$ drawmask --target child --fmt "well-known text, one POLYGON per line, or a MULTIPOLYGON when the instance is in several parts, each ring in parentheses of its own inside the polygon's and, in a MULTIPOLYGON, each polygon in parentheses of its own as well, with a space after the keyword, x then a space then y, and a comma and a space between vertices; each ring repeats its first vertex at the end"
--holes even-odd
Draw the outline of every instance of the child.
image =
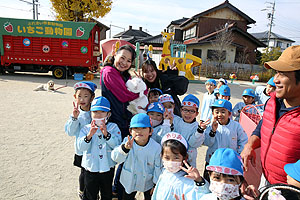
POLYGON ((218 89, 223 85, 227 85, 227 81, 223 78, 221 78, 218 80, 217 89, 218 89))
POLYGON ((216 82, 214 79, 210 79, 205 82, 207 92, 204 94, 201 109, 201 114, 200 119, 201 121, 205 121, 212 118, 212 113, 210 107, 214 102, 216 100, 216 96, 214 94, 214 90, 216 87, 216 82))
MULTIPOLYGON (((222 148, 230 148, 240 153, 241 153, 244 147, 248 140, 248 137, 239 123, 233 120, 230 120, 232 109, 232 105, 228 100, 220 99, 215 102, 211 107, 213 114, 213 121, 211 125, 204 131, 205 137, 204 143, 208 148, 206 154, 206 167, 210 163, 210 159, 212 155, 217 149, 222 148)), ((204 172, 204 178, 208 180, 208 175, 206 169, 204 172)))
POLYGON ((260 86, 256 87, 255 94, 255 101, 256 101, 258 105, 263 104, 267 103, 266 102, 270 97, 270 93, 275 91, 276 87, 275 83, 274 82, 274 77, 272 77, 267 83, 266 87, 262 86, 260 86))
POLYGON ((81 165, 82 158, 83 152, 78 149, 77 143, 81 128, 90 123, 91 122, 90 105, 93 100, 95 95, 94 93, 97 85, 92 82, 87 81, 83 81, 75 84, 74 86, 75 94, 74 93, 75 102, 73 102, 73 113, 69 118, 65 125, 65 132, 70 136, 75 136, 75 140, 74 145, 75 149, 74 162, 73 161, 74 166, 81 168, 81 172, 79 178, 79 189, 78 193, 79 197, 82 197, 85 185, 84 180, 84 169, 81 165))
POLYGON ((196 118, 198 114, 199 102, 198 98, 191 94, 189 94, 183 99, 182 103, 181 112, 182 118, 175 119, 173 120, 174 132, 177 132, 181 134, 187 141, 189 145, 188 155, 188 162, 194 167, 196 167, 197 149, 197 148, 201 146, 204 140, 204 137, 203 133, 206 126, 210 123, 210 119, 205 122, 200 122, 200 125, 196 120, 196 118))
POLYGON ((163 94, 163 93, 160 89, 156 88, 152 88, 148 93, 148 98, 149 104, 154 102, 158 102, 158 100, 159 96, 163 94))
POLYGON ((158 102, 162 104, 167 111, 174 117, 172 118, 178 118, 176 119, 180 118, 180 117, 174 114, 175 103, 173 97, 169 94, 164 94, 160 96, 159 97, 158 102))
POLYGON ((215 151, 211 158, 208 166, 206 166, 206 170, 208 170, 210 180, 210 184, 209 188, 212 193, 206 194, 200 200, 222 200, 237 199, 244 200, 241 194, 240 190, 241 184, 244 180, 243 175, 243 166, 240 155, 233 150, 229 148, 220 148, 215 151))
POLYGON ((243 102, 241 102, 237 103, 233 109, 232 113, 235 118, 235 121, 239 122, 240 117, 240 113, 243 108, 247 105, 255 104, 255 99, 254 101, 255 95, 255 94, 254 90, 249 88, 250 89, 245 89, 243 92, 242 96, 243 100, 243 102))
POLYGON ((217 99, 224 99, 229 101, 230 100, 231 92, 229 86, 225 85, 222 85, 219 89, 219 98, 217 99))
POLYGON ((208 186, 209 184, 200 176, 198 172, 195 168, 188 165, 186 161, 188 156, 187 151, 188 145, 186 140, 178 133, 174 132, 170 132, 165 135, 162 140, 162 150, 161 155, 164 167, 164 171, 160 176, 152 196, 152 200, 174 200, 174 194, 178 195, 183 194, 189 199, 199 199, 204 193, 209 193, 208 186), (182 166, 186 165, 187 169, 182 166))
POLYGON ((84 167, 86 171, 85 174, 85 187, 83 195, 83 200, 89 199, 96 200, 100 189, 101 195, 101 199, 112 199, 112 184, 114 173, 114 167, 116 163, 112 161, 111 156, 111 152, 114 147, 118 146, 121 142, 121 133, 116 123, 108 122, 108 118, 111 116, 110 109, 110 104, 108 100, 104 97, 99 97, 94 99, 91 106, 91 114, 92 120, 91 124, 85 126, 81 129, 79 138, 78 139, 78 148, 83 152, 82 167, 84 167))
POLYGON ((150 200, 151 198, 150 193, 156 183, 161 172, 161 163, 160 158, 161 146, 151 138, 152 130, 149 116, 145 113, 141 113, 136 115, 131 119, 130 126, 129 130, 132 137, 128 137, 124 139, 121 145, 115 148, 112 152, 112 159, 117 162, 120 163, 124 162, 121 173, 120 181, 124 188, 123 195, 123 200, 133 200, 138 190, 139 191, 144 192, 144 196, 145 200, 150 200))
POLYGON ((300 161, 299 159, 296 163, 286 164, 284 167, 284 169, 287 174, 287 183, 289 184, 297 187, 300 188, 300 161))
POLYGON ((167 133, 171 131, 171 129, 170 127, 173 122, 173 118, 171 114, 172 113, 170 113, 164 109, 163 105, 157 102, 153 102, 155 103, 151 103, 148 107, 147 114, 150 118, 152 123, 153 131, 151 138, 155 140, 159 145, 162 137, 167 133))

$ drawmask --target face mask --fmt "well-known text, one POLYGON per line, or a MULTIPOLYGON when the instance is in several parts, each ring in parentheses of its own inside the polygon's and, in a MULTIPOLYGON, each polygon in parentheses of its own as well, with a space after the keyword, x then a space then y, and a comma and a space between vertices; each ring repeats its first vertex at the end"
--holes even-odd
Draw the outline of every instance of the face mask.
POLYGON ((239 191, 239 189, 240 185, 236 185, 219 182, 211 180, 210 183, 209 190, 216 195, 219 199, 224 200, 228 200, 233 199, 240 196, 239 191))
POLYGON ((100 118, 96 119, 98 118, 93 118, 94 121, 95 119, 95 123, 98 127, 103 124, 103 120, 104 120, 106 125, 107 121, 107 117, 103 118, 100 118))
POLYGON ((173 116, 173 108, 169 109, 167 109, 169 113, 170 112, 173 116))
POLYGON ((155 127, 159 125, 162 121, 163 120, 160 121, 152 119, 151 118, 152 126, 153 127, 155 127))
POLYGON ((175 173, 179 171, 180 170, 180 166, 183 164, 181 162, 171 161, 164 161, 163 159, 163 164, 165 169, 172 173, 175 173))

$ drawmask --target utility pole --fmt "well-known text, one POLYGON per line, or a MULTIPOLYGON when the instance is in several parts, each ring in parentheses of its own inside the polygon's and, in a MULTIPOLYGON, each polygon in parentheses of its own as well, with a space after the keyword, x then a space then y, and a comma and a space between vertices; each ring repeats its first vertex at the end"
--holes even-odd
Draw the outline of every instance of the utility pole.
POLYGON ((39 1, 37 0, 32 0, 32 3, 28 1, 22 0, 18 0, 24 2, 33 6, 33 18, 35 21, 35 15, 38 20, 38 13, 39 15, 38 10, 38 4, 35 3, 39 1))
POLYGON ((268 8, 271 8, 271 13, 270 11, 268 14, 268 19, 270 20, 269 27, 267 42, 268 42, 268 47, 270 46, 270 42, 271 32, 273 24, 274 17, 275 7, 275 0, 274 0, 273 4, 272 2, 265 2, 271 4, 271 7, 268 6, 266 9, 262 9, 262 11, 268 10, 269 11, 270 9, 268 8))
MULTIPOLYGON (((38 15, 41 13, 38 12, 38 8, 39 4, 38 4, 38 0, 35 0, 37 3, 35 4, 36 6, 36 18, 38 21, 38 15)), ((33 1, 34 1, 34 0, 33 0, 33 1)))
POLYGON ((272 6, 272 10, 270 18, 270 22, 269 27, 270 25, 269 29, 268 36, 268 48, 270 44, 271 29, 272 30, 274 16, 275 8, 275 0, 274 1, 272 4, 271 2, 272 6))

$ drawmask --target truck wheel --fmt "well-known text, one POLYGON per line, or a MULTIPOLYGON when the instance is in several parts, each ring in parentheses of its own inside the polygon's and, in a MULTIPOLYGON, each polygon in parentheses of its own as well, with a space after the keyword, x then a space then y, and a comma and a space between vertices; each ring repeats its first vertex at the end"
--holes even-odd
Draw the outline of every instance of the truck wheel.
POLYGON ((5 70, 4 67, 0 66, 0 74, 4 75, 5 74, 5 70))
POLYGON ((59 67, 54 67, 52 71, 52 74, 54 78, 59 79, 64 79, 66 76, 66 69, 63 67, 57 66, 59 67))

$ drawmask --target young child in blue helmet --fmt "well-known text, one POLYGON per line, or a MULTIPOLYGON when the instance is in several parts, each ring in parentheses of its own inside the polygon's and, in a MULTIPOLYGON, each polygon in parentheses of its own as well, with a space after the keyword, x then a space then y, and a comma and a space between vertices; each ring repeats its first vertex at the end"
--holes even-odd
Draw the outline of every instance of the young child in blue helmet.
POLYGON ((174 118, 173 123, 174 130, 172 131, 180 133, 187 141, 189 145, 188 155, 188 162, 194 167, 196 167, 197 149, 197 148, 201 146, 204 140, 204 136, 203 133, 206 126, 210 123, 210 119, 205 122, 200 121, 200 125, 196 120, 196 118, 199 113, 198 112, 200 102, 199 101, 197 97, 191 94, 188 94, 183 100, 181 106, 181 118, 174 118))
POLYGON ((216 100, 216 96, 214 94, 214 89, 216 89, 216 82, 214 79, 210 79, 206 81, 205 84, 207 92, 204 94, 201 107, 200 120, 205 121, 212 118, 212 113, 210 107, 214 102, 216 100))
POLYGON ((100 189, 101 195, 101 199, 112 199, 112 184, 114 173, 114 168, 116 164, 111 158, 111 152, 116 146, 120 145, 121 141, 121 132, 116 123, 108 122, 108 118, 110 117, 110 102, 104 97, 98 97, 93 100, 91 107, 91 112, 92 122, 81 129, 79 138, 77 143, 79 150, 83 151, 82 165, 85 169, 85 188, 83 194, 83 200, 92 199, 97 199, 100 189))
POLYGON ((170 127, 173 121, 173 117, 170 113, 166 112, 164 106, 161 104, 157 102, 156 102, 149 104, 147 111, 147 115, 150 117, 153 129, 153 132, 151 138, 155 140, 156 142, 160 144, 161 140, 162 137, 167 133, 171 131, 171 129, 170 127))
POLYGON ((82 197, 85 186, 84 177, 84 173, 85 169, 81 165, 83 152, 78 149, 77 143, 80 131, 84 126, 91 123, 91 118, 90 107, 95 95, 95 91, 98 86, 92 82, 88 81, 81 81, 83 82, 78 82, 74 84, 74 88, 75 92, 74 97, 75 101, 73 103, 73 111, 65 125, 65 132, 70 136, 75 136, 74 149, 75 147, 74 163, 73 161, 74 166, 81 168, 81 172, 79 178, 79 187, 78 196, 82 197))
POLYGON ((228 85, 222 85, 219 89, 219 98, 217 99, 224 99, 229 101, 231 96, 231 91, 228 85))
POLYGON ((151 138, 152 130, 150 118, 146 113, 141 113, 136 115, 131 119, 130 126, 130 131, 131 137, 129 136, 123 140, 122 144, 114 149, 111 155, 113 160, 118 163, 123 163, 123 165, 120 177, 120 182, 124 188, 123 191, 123 199, 127 200, 133 200, 138 190, 139 191, 144 193, 144 200, 151 200, 151 191, 156 183, 161 172, 161 162, 160 158, 161 146, 155 141, 151 138))
POLYGON ((276 87, 275 83, 274 82, 274 77, 271 77, 267 83, 266 87, 262 86, 257 86, 255 90, 255 101, 256 101, 258 105, 263 104, 267 103, 266 102, 270 97, 270 93, 275 91, 276 87))
POLYGON ((250 105, 255 104, 255 91, 252 89, 248 88, 243 91, 242 96, 243 102, 240 102, 235 105, 232 111, 232 114, 234 118, 235 116, 235 121, 239 122, 240 117, 240 113, 243 108, 247 105, 250 105))
POLYGON ((161 155, 164 168, 163 172, 160 176, 152 196, 152 200, 174 200, 174 194, 181 195, 179 194, 184 194, 186 198, 192 200, 201 198, 204 193, 209 193, 208 184, 200 175, 196 168, 190 166, 187 162, 188 155, 187 154, 188 145, 186 140, 181 134, 174 132, 169 132, 163 137, 161 142, 162 146, 162 150, 161 155))
POLYGON ((244 180, 243 173, 243 166, 241 158, 239 154, 232 149, 228 148, 218 148, 213 154, 210 160, 210 162, 206 169, 208 172, 210 180, 210 184, 209 188, 211 192, 202 196, 201 200, 228 200, 235 199, 244 200, 240 191, 241 184, 244 180))
MULTIPOLYGON (((209 178, 210 182, 209 189, 211 193, 204 194, 199 200, 245 200, 242 194, 241 190, 241 186, 247 184, 243 176, 243 167, 242 160, 239 154, 233 150, 229 148, 218 148, 214 153, 211 158, 210 164, 206 168, 207 172, 208 170, 209 178)), ((246 196, 250 195, 254 196, 258 196, 258 193, 253 185, 248 185, 244 190, 244 195, 246 196)), ((178 200, 181 198, 178 196, 182 196, 181 200, 198 199, 200 198, 187 198, 186 194, 182 195, 176 195, 175 199, 178 200)), ((197 174, 197 169, 194 169, 193 174, 197 174)))
MULTIPOLYGON (((245 133, 243 129, 239 123, 235 121, 230 119, 231 114, 232 110, 232 104, 228 101, 224 99, 218 99, 211 107, 213 114, 213 120, 211 124, 207 128, 204 133, 205 137, 204 144, 208 147, 205 160, 206 162, 206 166, 210 163, 210 159, 212 155, 217 149, 222 148, 230 148, 240 153, 241 153, 244 147, 248 140, 247 134, 245 133)), ((204 172, 204 178, 208 180, 208 175, 206 169, 204 172)))

